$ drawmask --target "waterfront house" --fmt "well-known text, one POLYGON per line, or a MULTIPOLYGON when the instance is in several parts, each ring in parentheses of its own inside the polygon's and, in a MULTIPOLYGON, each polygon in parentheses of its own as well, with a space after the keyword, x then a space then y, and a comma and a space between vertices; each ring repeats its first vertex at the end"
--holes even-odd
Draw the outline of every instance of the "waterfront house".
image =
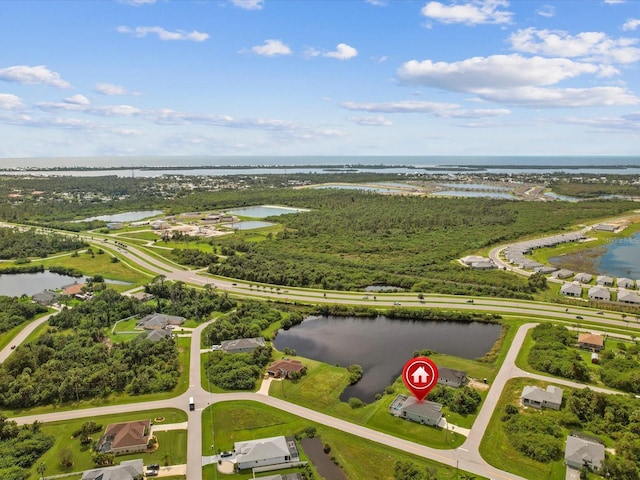
POLYGON ((280 436, 240 442, 235 442, 234 447, 236 454, 237 467, 241 470, 265 466, 278 465, 282 465, 286 469, 286 464, 299 461, 299 455, 294 437, 288 437, 280 436))
POLYGON ((565 279, 570 277, 574 275, 574 272, 570 270, 566 269, 561 269, 556 271, 551 274, 551 277, 559 279, 565 279))
POLYGON ((596 279, 596 284, 602 286, 613 286, 614 281, 612 277, 605 275, 598 275, 596 279))
POLYGON ((559 410, 561 406, 563 394, 563 390, 558 387, 550 385, 544 390, 536 386, 524 386, 521 396, 522 405, 540 409, 545 408, 549 408, 555 410, 559 410))
POLYGON ((632 289, 636 286, 634 280, 622 277, 618 277, 616 283, 617 287, 627 289, 632 289))
POLYGON ((467 379, 467 375, 466 372, 452 369, 444 367, 438 367, 438 378, 437 383, 448 386, 457 387, 463 386, 467 379))
POLYGON ((32 298, 33 301, 41 305, 48 306, 52 304, 56 301, 58 297, 58 293, 52 290, 45 290, 33 295, 32 298))
POLYGON ((300 361, 292 359, 282 359, 272 363, 267 369, 267 372, 270 377, 277 378, 291 378, 297 375, 305 374, 306 368, 300 361))
POLYGON ((413 421, 422 424, 433 426, 437 426, 440 422, 442 418, 442 405, 438 403, 428 401, 418 402, 416 397, 399 394, 393 401, 389 408, 389 413, 397 417, 413 421))
POLYGON ((265 346, 266 345, 265 341, 263 337, 256 337, 252 338, 243 338, 239 339, 227 340, 221 342, 221 349, 228 353, 248 353, 253 352, 256 348, 265 346))
POLYGON ((583 273, 577 273, 574 278, 574 281, 581 283, 588 283, 592 281, 593 277, 591 274, 582 272, 583 273))

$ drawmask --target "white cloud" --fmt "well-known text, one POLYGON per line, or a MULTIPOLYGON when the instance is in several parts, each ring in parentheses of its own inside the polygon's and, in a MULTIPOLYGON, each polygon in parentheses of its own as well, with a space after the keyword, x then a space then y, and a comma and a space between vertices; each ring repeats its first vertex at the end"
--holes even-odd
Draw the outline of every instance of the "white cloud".
POLYGON ((117 105, 91 106, 87 103, 75 102, 69 102, 67 98, 64 102, 40 102, 35 104, 36 108, 46 111, 74 111, 81 112, 93 115, 104 116, 131 116, 144 114, 144 112, 136 107, 125 105, 117 105))
POLYGON ((263 45, 255 46, 251 48, 252 52, 258 55, 267 56, 286 55, 290 55, 292 52, 290 48, 285 44, 279 40, 275 39, 266 39, 263 45))
POLYGON ((116 85, 107 83, 97 83, 94 88, 96 92, 101 94, 110 96, 123 95, 140 95, 136 92, 132 92, 121 86, 116 85))
POLYGON ((625 0, 604 0, 604 3, 607 4, 621 4, 625 2, 625 0))
POLYGON ((640 19, 634 18, 630 18, 623 24, 622 28, 624 31, 635 30, 640 26, 640 19))
POLYGON ((376 6, 382 7, 387 6, 387 2, 383 0, 365 0, 365 2, 370 4, 376 6))
POLYGON ((120 4, 121 3, 126 4, 126 5, 139 6, 147 4, 152 4, 156 3, 157 0, 118 0, 120 4))
POLYGON ((323 56, 331 58, 335 58, 341 60, 347 60, 355 57, 358 55, 358 51, 354 48, 344 43, 339 43, 337 46, 335 51, 329 52, 324 53, 323 56))
POLYGON ((640 114, 634 114, 624 115, 620 117, 591 117, 587 118, 581 117, 567 117, 556 120, 562 123, 572 124, 590 127, 597 130, 609 130, 630 131, 635 134, 640 127, 640 114))
POLYGON ((20 66, 13 66, 0 69, 0 80, 15 82, 23 84, 44 84, 60 88, 67 88, 71 86, 68 82, 61 79, 59 73, 50 71, 46 66, 41 65, 32 67, 22 65, 20 66))
POLYGON ((349 120, 359 125, 366 126, 389 126, 393 125, 391 121, 382 116, 362 116, 360 117, 349 117, 349 120))
POLYGON ((509 38, 513 49, 522 52, 551 56, 567 57, 571 58, 580 57, 586 60, 616 63, 632 63, 640 60, 640 48, 636 47, 639 39, 627 38, 612 39, 602 32, 582 32, 574 36, 564 31, 540 30, 533 28, 517 30, 509 38))
POLYGON ((187 32, 183 30, 169 31, 159 26, 143 27, 135 27, 135 29, 125 26, 120 26, 116 29, 119 33, 128 34, 138 38, 143 38, 150 34, 156 34, 160 40, 167 41, 190 41, 201 42, 207 40, 210 36, 206 33, 202 33, 197 31, 187 32))
POLYGON ((65 98, 64 101, 65 103, 79 105, 87 105, 91 102, 86 97, 80 94, 77 94, 70 97, 65 98))
POLYGON ((237 7, 248 10, 261 10, 264 5, 264 0, 231 0, 232 4, 237 7))
POLYGON ((554 17, 555 15, 555 8, 553 5, 549 5, 547 4, 539 8, 536 12, 539 16, 542 16, 547 18, 554 17))
POLYGON ((493 117, 507 115, 511 113, 508 109, 462 109, 459 104, 422 101, 399 101, 397 102, 365 103, 349 102, 344 102, 340 105, 346 109, 356 111, 361 111, 381 113, 423 113, 432 114, 439 117, 454 118, 480 118, 493 117))
POLYGON ((508 7, 509 2, 505 0, 472 0, 466 3, 454 3, 447 5, 437 1, 432 1, 428 3, 422 8, 421 12, 423 16, 439 21, 446 24, 461 23, 466 25, 489 24, 505 24, 510 22, 514 13, 501 9, 503 7, 508 7))
POLYGON ((20 98, 12 94, 8 94, 0 93, 0 110, 18 110, 23 108, 24 106, 20 98))
POLYGON ((566 88, 562 89, 529 87, 520 87, 515 89, 487 91, 479 95, 484 99, 497 102, 515 105, 539 108, 587 107, 596 106, 611 106, 634 105, 640 104, 640 99, 619 87, 566 88))

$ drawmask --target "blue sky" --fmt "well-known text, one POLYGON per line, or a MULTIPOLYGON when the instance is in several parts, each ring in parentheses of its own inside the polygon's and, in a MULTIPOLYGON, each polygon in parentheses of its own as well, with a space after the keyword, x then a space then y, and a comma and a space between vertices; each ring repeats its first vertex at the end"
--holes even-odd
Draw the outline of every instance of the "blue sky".
POLYGON ((640 146, 640 0, 452 0, 428 1, 374 0, 225 0, 1 1, 0 10, 0 158, 68 156, 235 155, 639 155, 640 146))

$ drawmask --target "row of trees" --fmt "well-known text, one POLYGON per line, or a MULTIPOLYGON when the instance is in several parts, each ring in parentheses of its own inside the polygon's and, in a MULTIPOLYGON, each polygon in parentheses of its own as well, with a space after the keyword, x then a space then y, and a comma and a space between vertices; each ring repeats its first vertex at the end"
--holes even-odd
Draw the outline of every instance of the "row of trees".
POLYGON ((265 366, 272 360, 272 350, 270 346, 257 347, 252 353, 246 353, 230 354, 220 351, 212 352, 207 360, 205 367, 207 377, 210 383, 226 390, 251 390, 255 388, 256 381, 260 378, 265 366))
POLYGON ((9 330, 21 324, 26 321, 33 319, 38 314, 46 312, 46 308, 40 305, 14 297, 0 296, 0 334, 9 330))
POLYGON ((0 478, 4 480, 27 480, 30 475, 29 468, 48 450, 54 445, 54 437, 41 432, 39 423, 28 425, 18 426, 15 421, 9 421, 5 415, 0 413, 0 478))
POLYGON ((202 291, 187 287, 184 282, 169 283, 164 281, 164 276, 158 276, 152 283, 145 285, 145 292, 152 294, 156 300, 155 308, 157 312, 189 318, 199 321, 206 320, 213 311, 225 312, 230 310, 236 306, 236 302, 228 296, 227 292, 219 293, 208 283, 202 291))
POLYGON ((543 323, 535 327, 532 332, 532 336, 536 343, 532 348, 528 357, 529 365, 537 370, 566 378, 584 381, 588 381, 590 377, 588 367, 577 350, 571 346, 576 342, 573 335, 565 326, 543 323))
POLYGON ((75 237, 64 235, 50 233, 46 234, 36 233, 35 229, 23 230, 15 228, 0 228, 0 259, 16 259, 28 257, 35 257, 44 258, 51 254, 76 250, 88 246, 85 242, 75 237))

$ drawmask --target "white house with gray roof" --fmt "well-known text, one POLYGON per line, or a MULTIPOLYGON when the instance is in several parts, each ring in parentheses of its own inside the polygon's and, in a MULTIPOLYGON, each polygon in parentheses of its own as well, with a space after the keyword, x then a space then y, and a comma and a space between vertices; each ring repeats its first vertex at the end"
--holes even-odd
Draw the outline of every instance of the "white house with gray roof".
POLYGON ((437 383, 448 386, 457 387, 463 386, 467 379, 467 375, 465 371, 461 371, 448 368, 444 367, 438 367, 438 378, 437 383))
POLYGON ((588 298, 593 300, 597 300, 608 301, 611 299, 611 293, 607 288, 599 286, 594 286, 589 289, 588 294, 588 298))
POLYGON ((399 394, 390 405, 389 412, 394 416, 424 424, 434 426, 438 425, 442 417, 442 405, 438 403, 428 401, 418 402, 416 397, 399 394))
POLYGON ((617 301, 622 303, 633 304, 640 304, 640 296, 637 292, 625 290, 620 290, 617 295, 617 301))
POLYGON ((263 337, 256 337, 252 338, 247 338, 228 340, 221 342, 221 349, 228 353, 248 353, 253 352, 256 348, 265 346, 265 341, 263 337))
POLYGON ((143 478, 143 459, 136 459, 134 460, 123 461, 118 465, 105 467, 84 471, 81 480, 138 480, 143 478))
POLYGON ((622 277, 618 277, 616 283, 618 288, 632 289, 635 287, 635 283, 633 280, 626 278, 622 277))
POLYGON ((574 282, 567 282, 562 285, 559 292, 563 295, 575 297, 581 297, 582 293, 582 287, 578 283, 574 282))
POLYGON ((165 329, 168 325, 179 326, 183 324, 186 318, 179 316, 175 316, 158 313, 154 313, 143 317, 137 324, 135 328, 149 330, 156 330, 165 329))
POLYGON ((574 281, 582 283, 588 283, 592 281, 593 277, 594 276, 588 273, 580 272, 582 273, 577 273, 574 278, 574 281))
POLYGON ((577 436, 572 435, 567 437, 565 449, 565 462, 568 468, 580 469, 586 467, 591 470, 596 470, 600 468, 601 464, 605 457, 605 449, 604 445, 595 441, 577 436))
POLYGON ((525 386, 522 391, 521 398, 523 405, 541 409, 544 408, 549 408, 555 410, 559 410, 561 406, 563 394, 563 390, 558 387, 549 385, 546 390, 544 390, 536 386, 525 386))
POLYGON ((609 276, 605 275, 598 275, 596 279, 596 284, 600 286, 613 286, 614 282, 613 278, 609 276))
POLYGON ((558 279, 565 279, 570 277, 574 275, 574 272, 570 270, 566 269, 561 269, 552 273, 551 276, 558 279))
POLYGON ((264 466, 285 464, 299 461, 299 455, 294 437, 288 437, 280 436, 240 442, 235 442, 234 447, 236 454, 237 467, 241 470, 264 466))

